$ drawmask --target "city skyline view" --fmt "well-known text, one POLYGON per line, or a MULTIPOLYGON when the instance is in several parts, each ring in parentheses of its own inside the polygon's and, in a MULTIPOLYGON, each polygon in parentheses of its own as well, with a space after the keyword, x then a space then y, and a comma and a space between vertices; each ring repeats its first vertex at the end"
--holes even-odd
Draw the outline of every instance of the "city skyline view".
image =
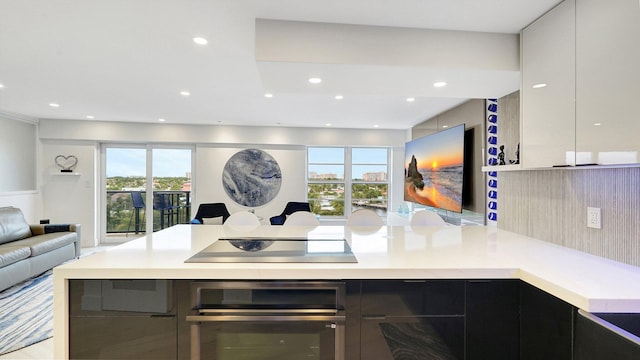
MULTIPOLYGON (((314 147, 308 149, 308 173, 309 179, 312 179, 312 173, 318 174, 317 179, 321 179, 323 174, 336 174, 336 179, 344 179, 345 173, 345 149, 341 147, 314 147)), ((386 174, 388 170, 387 163, 388 152, 386 148, 352 148, 350 153, 351 157, 351 179, 365 179, 367 173, 379 173, 383 172, 386 174)))

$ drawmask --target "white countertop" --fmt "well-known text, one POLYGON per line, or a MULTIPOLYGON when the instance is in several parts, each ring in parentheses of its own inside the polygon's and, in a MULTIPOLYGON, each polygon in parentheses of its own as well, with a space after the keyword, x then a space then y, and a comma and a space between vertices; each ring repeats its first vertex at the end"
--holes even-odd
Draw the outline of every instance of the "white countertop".
POLYGON ((93 254, 54 269, 54 353, 57 358, 68 358, 68 279, 266 279, 520 279, 588 312, 627 312, 640 313, 640 268, 616 262, 492 227, 478 226, 454 226, 436 227, 386 226, 377 229, 334 226, 305 227, 263 226, 251 229, 214 225, 178 225, 129 242, 106 251, 93 254), (347 239, 357 259, 358 263, 184 263, 187 259, 213 243, 220 237, 233 237, 237 236, 273 236, 347 239))
POLYGON ((305 227, 263 226, 251 229, 214 225, 178 225, 58 267, 53 271, 57 287, 66 279, 115 279, 119 278, 186 279, 449 279, 490 279, 511 278, 520 279, 589 312, 640 312, 640 268, 623 264, 495 228, 482 226, 462 226, 434 227, 386 226, 377 229, 334 226, 305 227), (346 238, 357 259, 358 263, 183 263, 187 259, 220 238, 235 236, 280 236, 285 237, 308 236, 312 238, 346 238))

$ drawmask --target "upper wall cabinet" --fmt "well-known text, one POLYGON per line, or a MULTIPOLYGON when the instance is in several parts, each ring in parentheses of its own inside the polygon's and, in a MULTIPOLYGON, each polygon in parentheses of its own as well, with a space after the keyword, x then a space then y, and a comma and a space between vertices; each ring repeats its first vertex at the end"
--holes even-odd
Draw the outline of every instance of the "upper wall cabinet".
POLYGON ((521 62, 522 77, 521 102, 521 163, 523 168, 536 168, 575 164, 575 61, 575 0, 566 0, 523 30, 521 34, 522 47, 521 62))
POLYGON ((612 165, 640 163, 640 142, 636 139, 640 130, 640 65, 640 3, 636 0, 566 0, 523 30, 521 34, 522 53, 521 62, 522 79, 521 102, 521 158, 522 168, 534 168, 569 165, 612 165))
POLYGON ((576 100, 576 163, 617 164, 639 163, 640 142, 638 136, 640 128, 640 4, 637 0, 576 0, 576 100))

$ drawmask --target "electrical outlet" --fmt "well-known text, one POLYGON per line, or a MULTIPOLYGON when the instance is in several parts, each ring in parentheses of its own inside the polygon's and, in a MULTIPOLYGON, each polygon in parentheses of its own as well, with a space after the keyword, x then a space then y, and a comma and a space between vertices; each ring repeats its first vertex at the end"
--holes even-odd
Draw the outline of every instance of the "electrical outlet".
POLYGON ((601 229, 601 208, 589 207, 587 209, 587 227, 590 228, 601 229))

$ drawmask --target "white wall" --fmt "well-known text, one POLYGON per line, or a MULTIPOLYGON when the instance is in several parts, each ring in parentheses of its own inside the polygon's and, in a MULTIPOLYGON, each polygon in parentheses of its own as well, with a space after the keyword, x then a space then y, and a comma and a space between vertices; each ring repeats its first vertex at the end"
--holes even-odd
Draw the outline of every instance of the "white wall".
POLYGON ((81 243, 84 248, 97 245, 97 206, 96 193, 98 188, 97 184, 96 171, 97 146, 93 142, 87 143, 43 140, 42 145, 42 162, 41 166, 42 186, 42 217, 50 220, 51 223, 80 223, 82 227, 82 236, 81 243), (75 155, 78 159, 78 163, 75 169, 76 175, 63 174, 55 164, 54 159, 58 155, 75 155))
POLYGON ((281 190, 273 201, 256 209, 256 214, 267 220, 271 216, 279 214, 287 202, 306 199, 305 175, 306 145, 365 146, 392 147, 390 209, 398 208, 403 202, 402 187, 404 167, 404 146, 408 133, 404 130, 375 130, 260 127, 242 127, 129 123, 61 120, 41 120, 39 128, 41 143, 42 193, 43 215, 53 221, 78 222, 83 226, 83 246, 93 246, 99 243, 99 191, 100 177, 99 147, 101 143, 156 144, 195 144, 193 179, 193 198, 194 212, 200 202, 225 202, 231 212, 247 209, 230 201, 222 187, 222 173, 224 165, 231 156, 242 149, 255 148, 264 150, 274 157, 281 168, 283 179, 281 190), (51 174, 58 170, 52 160, 57 155, 75 155, 79 160, 76 172, 80 175, 64 176, 51 174))
POLYGON ((3 173, 0 177, 0 207, 11 206, 20 208, 28 223, 37 223, 41 218, 41 201, 36 174, 38 161, 37 119, 0 112, 0 169, 3 173))
POLYGON ((250 144, 281 145, 306 145, 403 146, 407 139, 406 131, 402 130, 317 128, 257 127, 202 125, 185 125, 150 123, 148 124, 136 123, 62 120, 47 119, 40 122, 39 131, 41 139, 91 141, 130 143, 231 144, 235 145, 250 144))
MULTIPOLYGON (((249 147, 217 147, 213 145, 201 145, 196 148, 196 172, 194 181, 196 194, 193 196, 198 199, 193 205, 194 212, 199 203, 224 202, 231 213, 250 209, 232 201, 223 189, 222 180, 223 168, 229 158, 239 151, 249 147)), ((305 171, 306 150, 303 146, 289 147, 266 146, 256 145, 252 148, 259 148, 273 157, 279 164, 282 175, 282 181, 280 191, 274 199, 265 205, 254 208, 256 215, 261 216, 266 220, 272 216, 280 214, 288 201, 302 201, 306 200, 305 171)))
POLYGON ((31 224, 37 224, 42 217, 40 216, 41 212, 41 200, 40 193, 37 191, 17 191, 15 192, 6 192, 0 193, 0 207, 12 206, 21 209, 27 222, 31 224))
POLYGON ((36 173, 37 148, 36 144, 37 136, 37 124, 23 119, 0 113, 0 170, 3 174, 0 178, 0 192, 22 191, 29 190, 36 190, 37 186, 35 173, 36 173))

